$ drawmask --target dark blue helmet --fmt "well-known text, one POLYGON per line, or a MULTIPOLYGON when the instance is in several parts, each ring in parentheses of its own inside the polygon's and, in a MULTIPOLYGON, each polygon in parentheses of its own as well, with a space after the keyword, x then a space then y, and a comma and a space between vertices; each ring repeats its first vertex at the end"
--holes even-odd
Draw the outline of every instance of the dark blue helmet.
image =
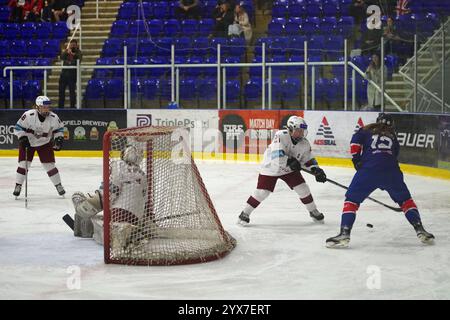
POLYGON ((392 116, 389 114, 384 113, 380 113, 377 118, 376 121, 378 123, 380 123, 385 124, 389 126, 393 126, 394 121, 393 120, 392 116))

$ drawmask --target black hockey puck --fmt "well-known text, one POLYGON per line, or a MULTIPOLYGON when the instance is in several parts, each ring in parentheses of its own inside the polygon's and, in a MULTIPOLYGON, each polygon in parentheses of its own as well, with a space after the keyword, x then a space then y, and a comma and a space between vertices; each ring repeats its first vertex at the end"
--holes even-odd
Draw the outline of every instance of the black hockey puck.
POLYGON ((373 228, 373 225, 369 223, 367 223, 366 226, 370 228, 373 228))

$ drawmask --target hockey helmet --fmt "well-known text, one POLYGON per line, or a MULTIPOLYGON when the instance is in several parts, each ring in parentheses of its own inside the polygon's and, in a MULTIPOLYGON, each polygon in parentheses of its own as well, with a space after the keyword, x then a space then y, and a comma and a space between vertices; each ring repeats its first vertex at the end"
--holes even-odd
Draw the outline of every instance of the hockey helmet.
POLYGON ((39 96, 36 98, 35 105, 36 103, 36 108, 39 114, 45 117, 47 117, 50 113, 51 104, 51 100, 46 96, 39 96))
POLYGON ((130 164, 132 164, 139 165, 141 162, 143 158, 143 153, 137 146, 133 145, 129 145, 125 147, 125 148, 121 153, 121 159, 126 162, 130 164))
POLYGON ((376 123, 380 123, 385 124, 388 126, 393 126, 394 122, 392 116, 389 114, 384 113, 380 113, 377 118, 376 121, 376 123))
POLYGON ((291 138, 295 130, 300 130, 304 133, 297 137, 293 137, 294 140, 298 141, 302 138, 306 137, 308 133, 307 127, 308 129, 308 127, 305 121, 302 117, 296 116, 292 116, 288 119, 286 127, 291 132, 291 138))

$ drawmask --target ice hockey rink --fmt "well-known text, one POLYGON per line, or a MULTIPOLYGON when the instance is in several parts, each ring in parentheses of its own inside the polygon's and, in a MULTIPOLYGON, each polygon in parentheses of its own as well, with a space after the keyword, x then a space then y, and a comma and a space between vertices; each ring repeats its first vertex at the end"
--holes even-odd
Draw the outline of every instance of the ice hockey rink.
MULTIPOLYGON (((59 197, 38 160, 34 161, 30 169, 28 183, 28 209, 24 207, 23 191, 18 201, 12 196, 17 162, 16 158, 0 158, 0 299, 232 299, 272 299, 450 299, 450 181, 405 174, 405 180, 418 206, 426 229, 436 236, 436 245, 428 246, 421 244, 402 213, 394 212, 368 200, 362 204, 352 233, 352 240, 348 249, 329 249, 325 247, 325 239, 338 233, 345 190, 328 183, 320 184, 306 176, 318 207, 325 215, 326 222, 322 225, 313 223, 295 194, 280 180, 275 191, 251 216, 251 225, 246 228, 236 225, 237 217, 256 185, 259 164, 243 163, 196 162, 224 227, 237 239, 237 247, 224 259, 202 264, 160 267, 105 265, 103 261, 103 249, 92 240, 76 238, 60 218, 66 213, 74 214, 70 196, 75 191, 89 192, 99 187, 102 173, 102 159, 58 158, 57 165, 67 192, 65 198, 59 197), (373 224, 373 229, 366 227, 367 222, 373 224)), ((349 168, 324 167, 329 178, 346 185, 351 181, 354 170, 349 168)), ((377 191, 371 195, 378 200, 394 205, 385 192, 377 191)))

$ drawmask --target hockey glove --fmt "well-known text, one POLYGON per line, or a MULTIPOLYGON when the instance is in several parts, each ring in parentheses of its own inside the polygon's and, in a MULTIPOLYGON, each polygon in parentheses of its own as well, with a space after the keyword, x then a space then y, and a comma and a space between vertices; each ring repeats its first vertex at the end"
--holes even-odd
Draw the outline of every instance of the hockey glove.
POLYGON ((19 147, 23 148, 24 149, 25 149, 30 147, 30 143, 27 136, 22 136, 19 140, 19 147))
POLYGON ((317 182, 325 183, 327 180, 326 174, 325 173, 321 168, 317 167, 313 167, 311 170, 315 177, 317 182))
POLYGON ((357 158, 352 158, 352 161, 355 169, 358 170, 360 169, 362 165, 361 160, 355 159, 357 158))
POLYGON ((299 161, 295 158, 293 157, 291 157, 287 159, 287 166, 294 171, 300 171, 301 169, 301 165, 299 161))
POLYGON ((57 151, 61 150, 62 146, 64 140, 63 137, 58 137, 54 139, 54 144, 53 148, 56 152, 57 151))

